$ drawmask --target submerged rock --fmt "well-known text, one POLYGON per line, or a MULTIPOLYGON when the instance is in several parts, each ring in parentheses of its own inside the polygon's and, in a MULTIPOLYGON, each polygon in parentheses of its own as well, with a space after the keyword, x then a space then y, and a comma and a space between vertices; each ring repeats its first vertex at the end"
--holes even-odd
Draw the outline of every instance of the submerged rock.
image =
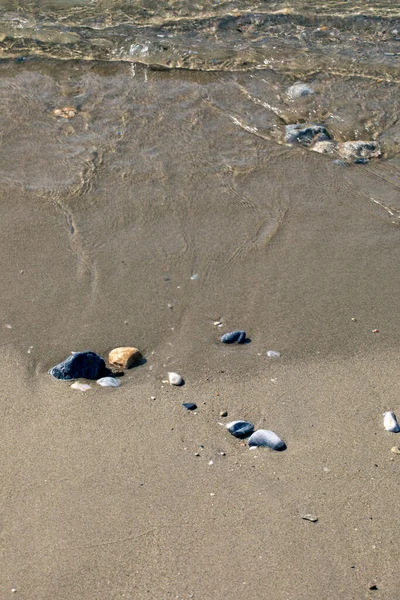
POLYGON ((168 375, 169 382, 170 384, 175 386, 179 386, 183 385, 184 381, 182 377, 182 376, 177 373, 173 372, 169 372, 168 375))
POLYGON ((344 159, 359 163, 363 163, 373 158, 379 158, 382 154, 379 142, 373 141, 348 141, 337 144, 337 150, 340 156, 344 159))
POLYGON ((283 440, 275 433, 269 430, 258 430, 252 434, 248 441, 249 447, 268 447, 274 450, 279 451, 285 450, 287 446, 283 440))
POLYGON ((237 330, 232 332, 226 333, 221 337, 221 342, 228 344, 237 342, 238 344, 242 344, 245 342, 246 338, 246 332, 242 330, 237 330))
POLYGON ((110 364, 123 368, 128 369, 140 360, 142 356, 138 349, 133 347, 119 347, 112 350, 109 354, 108 360, 110 364))
POLYGON ((237 421, 233 421, 227 424, 226 423, 226 427, 231 434, 236 437, 241 439, 246 437, 250 435, 254 430, 254 425, 249 422, 241 420, 237 421))
POLYGON ((67 359, 50 369, 49 372, 54 378, 66 380, 83 378, 92 380, 97 379, 105 373, 106 369, 104 360, 100 356, 93 352, 89 351, 83 352, 73 352, 67 359))
POLYGON ((311 87, 304 83, 298 82, 289 87, 287 91, 287 96, 291 99, 295 99, 301 97, 303 97, 309 95, 314 94, 314 90, 311 87))
POLYGON ((323 125, 315 124, 291 124, 285 126, 285 141, 289 144, 299 144, 308 147, 317 142, 331 141, 331 137, 326 129, 323 125))
POLYGON ((391 411, 388 411, 384 413, 383 425, 385 430, 388 431, 396 433, 400 432, 400 427, 397 421, 397 419, 395 413, 391 411))
POLYGON ((107 376, 108 377, 104 377, 97 380, 97 384, 98 384, 103 387, 119 387, 121 384, 121 382, 115 378, 107 376))
POLYGON ((310 149, 315 152, 317 152, 321 154, 334 154, 336 150, 337 146, 335 142, 331 141, 317 141, 312 145, 310 149))

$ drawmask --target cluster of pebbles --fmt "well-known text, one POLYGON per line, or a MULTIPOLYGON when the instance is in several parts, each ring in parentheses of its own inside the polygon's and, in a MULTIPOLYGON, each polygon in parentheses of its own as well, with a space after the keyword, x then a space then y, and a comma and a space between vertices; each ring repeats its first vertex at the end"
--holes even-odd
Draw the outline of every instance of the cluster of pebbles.
POLYGON ((379 142, 375 141, 355 141, 337 142, 331 136, 325 126, 313 123, 290 124, 285 126, 285 143, 292 145, 300 145, 306 147, 315 152, 323 154, 335 155, 339 157, 346 163, 364 164, 372 159, 382 157, 382 152, 379 142))
MULTIPOLYGON (((130 368, 141 361, 142 356, 138 349, 133 347, 119 347, 114 349, 108 355, 108 367, 103 358, 94 352, 90 351, 78 352, 72 352, 69 357, 57 365, 50 369, 49 373, 57 379, 66 380, 75 380, 81 379, 94 380, 102 387, 120 387, 120 382, 115 376, 119 376, 123 374, 123 370, 130 368)), ((74 389, 85 391, 92 387, 88 384, 82 383, 77 380, 70 386, 74 389)))
MULTIPOLYGON (((102 387, 120 387, 120 382, 115 376, 123 375, 123 370, 139 364, 143 357, 139 350, 134 347, 119 347, 112 350, 108 356, 108 365, 99 355, 92 351, 74 352, 66 359, 48 371, 55 379, 67 380, 77 380, 81 379, 94 380, 102 387)), ((286 444, 274 431, 262 429, 254 431, 254 424, 244 420, 235 420, 226 425, 227 430, 235 437, 241 439, 248 438, 248 448, 267 447, 276 451, 282 451, 287 448, 286 444)), ((223 334, 219 341, 225 344, 244 344, 249 341, 244 330, 237 330, 223 334)), ((383 414, 383 427, 387 432, 400 433, 400 426, 394 412, 388 411, 383 414)), ((168 382, 174 386, 182 386, 184 381, 181 375, 175 372, 168 372, 168 382)), ((75 381, 70 387, 83 391, 90 389, 91 385, 77 381, 75 381)), ((189 411, 197 410, 197 405, 193 403, 183 403, 183 407, 189 411)), ((268 351, 267 356, 271 358, 280 358, 280 353, 276 351, 268 351)), ((393 447, 392 452, 400 454, 400 448, 393 447)), ((227 417, 227 412, 222 414, 227 417)))
MULTIPOLYGON (((335 155, 340 158, 335 161, 338 164, 347 164, 351 163, 360 164, 366 164, 369 160, 382 157, 382 151, 379 142, 371 140, 367 141, 357 140, 341 142, 335 141, 324 125, 316 123, 298 123, 294 124, 287 124, 285 128, 285 143, 292 145, 300 145, 322 154, 335 155)), ((287 95, 290 100, 295 100, 302 97, 314 94, 314 90, 306 84, 300 82, 291 86, 287 91, 287 95)))

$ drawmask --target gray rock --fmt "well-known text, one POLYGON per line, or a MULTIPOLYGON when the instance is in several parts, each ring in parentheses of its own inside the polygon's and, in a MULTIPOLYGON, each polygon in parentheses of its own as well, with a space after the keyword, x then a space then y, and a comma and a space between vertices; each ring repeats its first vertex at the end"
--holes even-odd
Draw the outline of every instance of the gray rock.
POLYGON ((246 421, 240 420, 238 421, 233 421, 227 424, 226 427, 231 434, 236 437, 242 439, 249 436, 254 430, 254 425, 246 421))
POLYGON ((312 94, 314 94, 314 90, 306 84, 299 82, 289 87, 287 91, 287 95, 290 99, 294 99, 312 94))

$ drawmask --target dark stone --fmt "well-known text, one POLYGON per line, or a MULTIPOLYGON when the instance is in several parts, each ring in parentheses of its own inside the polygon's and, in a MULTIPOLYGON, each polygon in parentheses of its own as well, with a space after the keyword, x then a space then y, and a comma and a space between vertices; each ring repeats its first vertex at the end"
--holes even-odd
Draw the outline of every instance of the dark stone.
POLYGON ((194 403, 183 403, 182 406, 187 410, 192 411, 196 409, 197 409, 197 405, 194 403))
POLYGON ((242 439, 247 437, 253 433, 254 429, 254 425, 246 421, 234 421, 227 424, 226 427, 231 434, 236 437, 242 439))
POLYGON ((246 332, 242 330, 237 330, 232 332, 224 334, 221 338, 221 342, 226 343, 228 344, 238 342, 236 343, 241 344, 245 343, 246 339, 246 332))
POLYGON ((95 380, 108 373, 103 359, 95 353, 90 351, 72 353, 66 360, 65 360, 52 368, 49 372, 54 378, 67 380, 83 378, 95 380))
POLYGON ((299 144, 308 147, 316 142, 327 141, 331 140, 331 137, 326 129, 323 125, 315 124, 290 124, 285 127, 285 141, 290 144, 299 144))

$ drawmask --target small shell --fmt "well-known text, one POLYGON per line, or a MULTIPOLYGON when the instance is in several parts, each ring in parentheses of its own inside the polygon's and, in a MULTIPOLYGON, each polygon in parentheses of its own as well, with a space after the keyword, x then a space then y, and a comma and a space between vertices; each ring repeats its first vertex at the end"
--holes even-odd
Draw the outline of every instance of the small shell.
POLYGON ((224 334, 221 338, 221 342, 228 344, 236 342, 239 344, 243 344, 245 342, 246 338, 246 332, 242 330, 235 330, 235 331, 227 333, 224 334))
POLYGON ((391 411, 388 411, 384 413, 383 425, 385 430, 388 431, 396 433, 400 432, 400 427, 397 421, 397 419, 395 413, 391 411))
POLYGON ((248 441, 249 447, 268 447, 274 450, 281 451, 286 449, 286 444, 277 434, 272 431, 268 430, 258 430, 252 434, 248 441))
POLYGON ((119 387, 121 384, 119 380, 113 377, 104 377, 97 380, 97 384, 98 384, 103 387, 119 387))
POLYGON ((271 350, 267 351, 267 356, 270 358, 280 358, 281 356, 280 352, 278 351, 271 350))
POLYGON ((173 372, 169 372, 168 375, 170 385, 179 386, 183 385, 184 382, 182 376, 177 373, 173 372))
POLYGON ((246 421, 240 420, 238 421, 233 421, 227 424, 226 423, 226 427, 230 433, 234 436, 238 438, 244 438, 250 435, 254 430, 254 425, 246 421))
POLYGON ((70 386, 73 390, 74 389, 82 391, 86 391, 92 388, 91 387, 89 384, 81 383, 77 381, 70 386))

